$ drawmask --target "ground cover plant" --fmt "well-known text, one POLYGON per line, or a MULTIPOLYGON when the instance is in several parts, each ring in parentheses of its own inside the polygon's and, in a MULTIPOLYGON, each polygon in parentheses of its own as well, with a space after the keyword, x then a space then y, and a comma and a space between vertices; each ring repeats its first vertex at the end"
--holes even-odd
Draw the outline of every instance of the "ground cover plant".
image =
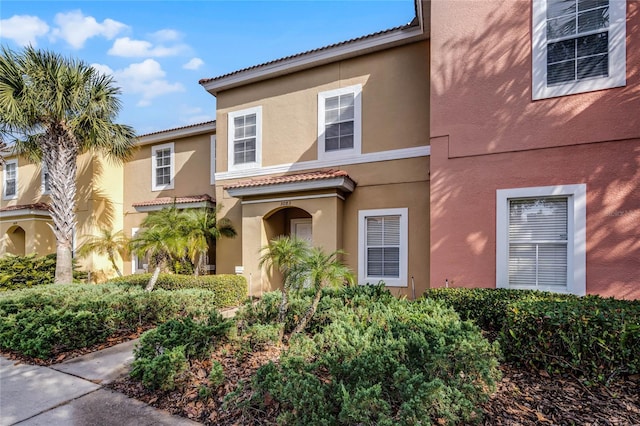
POLYGON ((211 310, 225 306, 215 292, 201 289, 191 289, 168 291, 159 289, 149 293, 138 287, 112 284, 97 285, 77 284, 62 285, 54 284, 0 294, 0 349, 46 361, 56 359, 59 355, 72 350, 92 346, 118 336, 136 337, 139 332, 178 317, 208 315, 211 310))
MULTIPOLYGON (((53 283, 55 279, 56 259, 56 255, 52 254, 44 256, 38 256, 35 254, 24 256, 7 255, 0 257, 0 292, 10 290, 15 290, 53 283)), ((76 282, 86 279, 86 273, 75 270, 75 261, 74 264, 73 277, 76 282)))
POLYGON ((311 289, 291 292, 284 324, 277 322, 281 300, 280 292, 268 293, 258 303, 246 305, 227 331, 216 318, 198 322, 187 320, 174 321, 143 336, 143 344, 136 352, 136 363, 162 372, 163 380, 154 380, 150 374, 145 382, 144 368, 135 369, 133 374, 140 382, 132 380, 115 383, 114 388, 208 424, 457 424, 463 421, 476 421, 481 419, 480 404, 487 399, 498 378, 497 348, 482 337, 479 329, 470 322, 462 322, 453 310, 433 301, 411 302, 394 298, 382 287, 349 287, 342 289, 324 289, 315 314, 310 319, 303 333, 296 334, 286 343, 278 344, 280 328, 287 334, 292 332, 315 298, 315 291, 311 289), (208 339, 198 339, 212 344, 208 357, 192 349, 194 343, 190 336, 211 327, 217 327, 208 339))

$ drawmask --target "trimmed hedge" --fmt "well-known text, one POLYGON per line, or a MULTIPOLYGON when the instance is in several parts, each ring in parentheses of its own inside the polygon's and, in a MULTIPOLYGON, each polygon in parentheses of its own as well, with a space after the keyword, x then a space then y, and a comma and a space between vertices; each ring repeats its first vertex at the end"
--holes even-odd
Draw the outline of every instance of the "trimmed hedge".
MULTIPOLYGON (((220 308, 238 306, 247 298, 248 292, 247 282, 245 277, 240 275, 220 274, 222 275, 204 275, 198 276, 190 275, 160 274, 154 288, 168 290, 193 289, 201 289, 215 292, 218 296, 218 300, 215 307, 220 308)), ((153 274, 138 274, 115 278, 108 281, 109 283, 130 285, 140 287, 145 287, 153 274)))
MULTIPOLYGON (((11 290, 15 290, 54 283, 56 264, 56 255, 52 254, 38 257, 34 254, 24 256, 6 255, 0 258, 0 292, 11 290)), ((86 272, 81 272, 74 269, 73 276, 75 282, 86 279, 86 272)))
POLYGON ((64 351, 90 346, 105 341, 110 335, 133 333, 140 327, 154 326, 176 317, 208 315, 218 302, 218 295, 211 291, 195 289, 146 292, 140 288, 105 284, 101 285, 71 284, 67 285, 50 285, 0 294, 0 348, 13 350, 29 356, 45 359, 51 358, 64 351))
POLYGON ((603 382, 618 374, 634 374, 640 371, 640 301, 628 301, 592 296, 584 297, 526 290, 442 288, 427 290, 424 297, 442 301, 454 308, 462 318, 473 319, 483 330, 496 332, 505 358, 509 361, 554 373, 565 373, 580 376, 590 381, 603 382))

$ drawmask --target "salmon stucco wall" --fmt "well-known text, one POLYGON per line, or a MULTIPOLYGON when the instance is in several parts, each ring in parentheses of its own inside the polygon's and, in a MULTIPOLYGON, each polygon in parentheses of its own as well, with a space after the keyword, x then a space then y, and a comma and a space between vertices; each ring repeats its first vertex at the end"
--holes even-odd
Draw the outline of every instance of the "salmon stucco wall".
POLYGON ((515 0, 491 1, 454 1, 432 0, 431 70, 431 287, 444 287, 446 279, 454 287, 496 287, 496 190, 558 185, 586 184, 586 292, 622 298, 640 298, 640 194, 640 27, 640 2, 627 1, 626 86, 622 87, 535 101, 531 99, 531 2, 515 0))

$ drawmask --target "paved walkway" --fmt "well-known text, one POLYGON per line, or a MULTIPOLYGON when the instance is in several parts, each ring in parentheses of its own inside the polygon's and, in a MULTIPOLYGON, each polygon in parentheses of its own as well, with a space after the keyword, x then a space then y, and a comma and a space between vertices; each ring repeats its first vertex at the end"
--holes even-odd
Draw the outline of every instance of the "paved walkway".
POLYGON ((127 374, 133 358, 132 349, 136 341, 131 341, 47 367, 28 365, 0 357, 0 426, 18 425, 25 426, 44 425, 48 426, 87 425, 95 426, 106 425, 138 426, 153 425, 199 425, 190 420, 172 415, 165 411, 154 408, 134 399, 101 386, 127 374))

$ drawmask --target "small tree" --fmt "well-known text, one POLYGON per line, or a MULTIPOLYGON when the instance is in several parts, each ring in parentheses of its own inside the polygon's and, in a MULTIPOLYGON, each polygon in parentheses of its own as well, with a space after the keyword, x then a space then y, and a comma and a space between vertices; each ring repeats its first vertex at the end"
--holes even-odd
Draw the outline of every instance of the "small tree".
POLYGON ((310 282, 312 287, 315 291, 314 297, 310 306, 305 314, 300 320, 292 332, 292 335, 299 333, 304 330, 306 326, 317 310, 321 297, 323 288, 328 287, 338 287, 345 284, 352 285, 354 280, 353 275, 349 269, 338 260, 338 257, 345 253, 340 250, 335 251, 327 255, 321 248, 313 247, 306 255, 303 260, 295 265, 290 275, 292 281, 299 283, 310 282))
POLYGON ((184 246, 181 241, 177 239, 174 232, 165 228, 156 226, 154 227, 148 227, 141 229, 129 243, 129 247, 132 252, 139 256, 149 256, 153 261, 155 265, 154 272, 145 289, 147 291, 152 291, 162 269, 166 267, 167 261, 171 259, 173 256, 177 256, 184 252, 184 246))
POLYGON ((88 237, 88 239, 78 251, 78 256, 85 257, 92 253, 95 253, 99 255, 106 255, 117 275, 122 277, 122 273, 118 267, 115 259, 117 254, 123 259, 126 255, 129 241, 122 230, 114 233, 109 229, 102 228, 98 236, 93 235, 88 237))
POLYGON ((262 254, 260 258, 259 265, 261 267, 265 265, 270 268, 276 268, 282 273, 283 281, 282 297, 279 309, 278 318, 278 322, 283 323, 285 318, 288 307, 288 292, 295 283, 292 279, 292 272, 302 264, 309 252, 309 247, 306 241, 294 237, 284 236, 280 236, 270 241, 268 245, 262 248, 262 254))

